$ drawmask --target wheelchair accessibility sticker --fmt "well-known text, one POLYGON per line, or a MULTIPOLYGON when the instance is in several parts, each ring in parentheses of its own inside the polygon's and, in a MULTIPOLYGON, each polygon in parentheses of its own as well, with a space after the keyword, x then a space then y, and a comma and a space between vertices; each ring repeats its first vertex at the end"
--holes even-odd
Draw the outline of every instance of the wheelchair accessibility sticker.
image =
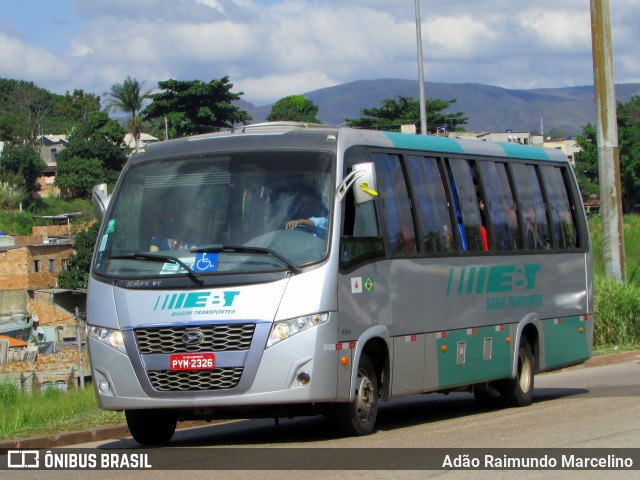
POLYGON ((202 252, 196 254, 195 262, 192 268, 196 272, 213 272, 217 271, 218 261, 218 253, 212 253, 202 252))

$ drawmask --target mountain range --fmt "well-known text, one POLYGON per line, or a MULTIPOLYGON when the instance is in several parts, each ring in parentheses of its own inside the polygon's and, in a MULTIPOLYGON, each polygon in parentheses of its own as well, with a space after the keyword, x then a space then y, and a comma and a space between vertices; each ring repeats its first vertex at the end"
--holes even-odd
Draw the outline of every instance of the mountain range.
MULTIPOLYGON (((475 83, 452 84, 425 82, 425 97, 447 100, 457 99, 447 111, 464 113, 468 120, 465 130, 479 132, 502 132, 508 130, 516 132, 543 132, 558 131, 571 135, 580 134, 587 123, 595 124, 594 86, 584 86, 520 90, 475 83)), ((363 108, 379 107, 382 100, 402 96, 419 98, 418 81, 398 79, 376 79, 355 81, 302 94, 319 107, 318 117, 324 124, 341 125, 348 118, 359 118, 363 108)), ((619 102, 628 102, 632 96, 640 94, 640 83, 616 84, 616 97, 619 102)), ((242 101, 240 107, 248 112, 253 118, 252 123, 264 121, 273 105, 256 106, 242 101)))

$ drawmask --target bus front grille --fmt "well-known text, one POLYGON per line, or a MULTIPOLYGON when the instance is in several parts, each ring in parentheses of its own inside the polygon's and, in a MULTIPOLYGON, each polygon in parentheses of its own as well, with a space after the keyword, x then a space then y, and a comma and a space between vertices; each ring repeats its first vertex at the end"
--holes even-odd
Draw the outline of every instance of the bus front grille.
POLYGON ((151 370, 146 372, 153 388, 158 391, 172 392, 181 391, 194 391, 221 390, 233 388, 238 384, 243 371, 243 367, 236 367, 232 368, 217 368, 213 370, 172 371, 164 370, 151 370))
POLYGON ((224 324, 222 325, 210 325, 175 327, 144 328, 135 330, 136 339, 142 355, 157 354, 234 351, 243 351, 249 349, 255 329, 255 324, 224 324), (200 338, 196 343, 189 341, 194 338, 200 338))

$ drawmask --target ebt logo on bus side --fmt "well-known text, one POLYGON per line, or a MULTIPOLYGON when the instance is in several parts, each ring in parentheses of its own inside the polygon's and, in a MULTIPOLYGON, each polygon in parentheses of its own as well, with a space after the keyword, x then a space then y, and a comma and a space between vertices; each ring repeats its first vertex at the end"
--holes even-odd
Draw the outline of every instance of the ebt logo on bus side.
POLYGON ((541 270, 541 264, 537 263, 533 264, 451 267, 446 292, 446 296, 455 295, 461 296, 468 295, 486 295, 512 292, 514 295, 488 296, 485 307, 489 310, 495 309, 516 308, 539 305, 542 303, 542 294, 526 293, 526 291, 535 290, 537 273, 541 270), (522 291, 522 294, 515 294, 522 291))
POLYGON ((235 313, 235 309, 231 308, 240 291, 223 291, 221 292, 202 292, 174 293, 158 295, 153 309, 154 311, 171 310, 171 316, 196 315, 225 314, 227 315, 235 313))

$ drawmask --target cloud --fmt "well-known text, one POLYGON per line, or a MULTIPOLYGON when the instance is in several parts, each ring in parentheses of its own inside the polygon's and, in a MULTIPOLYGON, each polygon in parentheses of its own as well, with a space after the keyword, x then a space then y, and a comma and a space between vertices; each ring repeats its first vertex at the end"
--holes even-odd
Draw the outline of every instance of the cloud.
POLYGON ((53 79, 61 80, 67 78, 69 72, 65 65, 60 63, 59 58, 54 54, 42 49, 29 46, 17 38, 8 36, 0 32, 0 54, 1 76, 14 79, 31 81, 47 77, 53 79))
POLYGON ((267 98, 272 99, 279 99, 289 95, 301 94, 334 85, 336 82, 328 78, 321 72, 312 72, 311 74, 304 72, 296 75, 272 75, 264 77, 260 77, 244 79, 238 82, 230 81, 235 84, 233 91, 243 91, 245 94, 243 99, 256 104, 256 98, 261 99, 267 98))
MULTIPOLYGON (((129 75, 151 86, 169 78, 209 81, 226 75, 255 104, 265 104, 291 94, 303 93, 328 86, 368 78, 417 78, 415 16, 415 2, 390 0, 141 0, 73 0, 74 21, 64 28, 70 40, 61 48, 48 50, 28 41, 39 33, 12 26, 9 11, 0 24, 0 76, 29 80, 59 93, 78 88, 100 94, 129 75)), ((590 15, 589 3, 584 0, 558 0, 471 2, 459 0, 438 3, 421 0, 421 13, 426 80, 433 82, 479 82, 515 88, 554 87, 592 83, 590 15)), ((611 3, 616 81, 639 81, 640 67, 635 48, 640 40, 638 0, 617 0, 611 3)))

